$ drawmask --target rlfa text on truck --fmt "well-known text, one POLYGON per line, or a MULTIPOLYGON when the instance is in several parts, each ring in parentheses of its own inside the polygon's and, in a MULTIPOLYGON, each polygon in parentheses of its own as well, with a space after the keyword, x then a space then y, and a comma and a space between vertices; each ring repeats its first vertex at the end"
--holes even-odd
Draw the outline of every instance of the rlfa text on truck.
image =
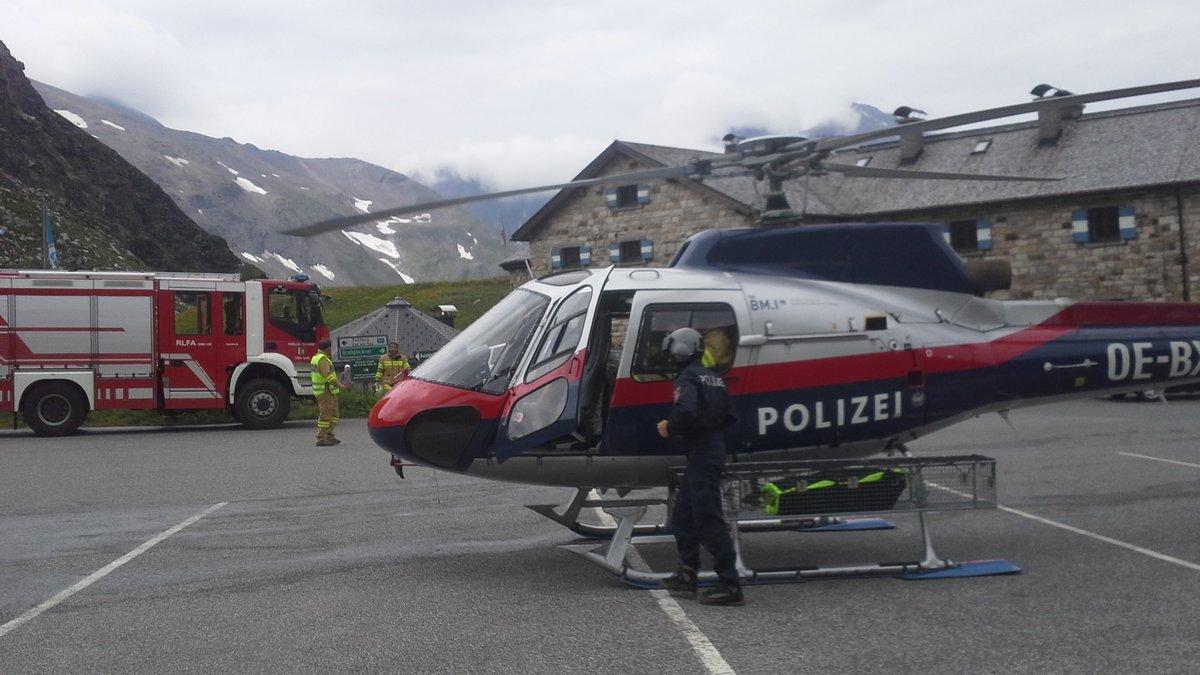
POLYGON ((41 436, 73 434, 91 410, 116 409, 174 411, 225 409, 249 428, 276 428, 287 419, 292 398, 312 396, 309 364, 319 341, 330 337, 321 312, 319 287, 302 275, 286 280, 241 281, 234 275, 110 272, 0 271, 0 412, 20 412, 28 426, 41 436))

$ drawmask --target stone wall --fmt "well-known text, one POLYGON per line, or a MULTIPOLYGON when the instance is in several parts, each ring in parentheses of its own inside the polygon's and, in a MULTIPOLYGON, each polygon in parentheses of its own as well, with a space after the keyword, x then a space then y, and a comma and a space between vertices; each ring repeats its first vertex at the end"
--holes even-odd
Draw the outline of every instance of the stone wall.
MULTIPOLYGON (((591 268, 604 267, 610 265, 608 245, 615 242, 646 239, 653 242, 653 259, 647 263, 636 261, 638 265, 667 266, 683 241, 693 234, 707 229, 745 227, 753 224, 750 216, 739 212, 730 201, 702 187, 671 181, 651 182, 650 201, 646 204, 624 208, 606 207, 603 187, 580 189, 535 230, 530 245, 530 263, 537 276, 551 272, 551 252, 557 248, 587 245, 592 249, 591 268)), ((622 156, 612 162, 596 175, 606 175, 659 167, 622 156)))
MULTIPOLYGON (((891 220, 944 222, 986 217, 992 222, 992 250, 960 253, 965 258, 1007 258, 1013 269, 1013 289, 991 295, 1000 299, 1049 299, 1058 298, 1121 300, 1182 300, 1185 294, 1177 202, 1174 188, 1133 192, 1115 192, 1091 196, 1021 202, 1000 205, 937 210, 921 213, 907 213, 872 220, 891 220), (1073 210, 1120 205, 1134 207, 1137 238, 1127 241, 1104 243, 1079 243, 1073 242, 1071 218, 1073 210)), ((1200 260, 1200 190, 1190 188, 1181 191, 1186 229, 1187 255, 1192 262, 1200 260)), ((1192 290, 1200 283, 1200 270, 1189 264, 1192 290)))

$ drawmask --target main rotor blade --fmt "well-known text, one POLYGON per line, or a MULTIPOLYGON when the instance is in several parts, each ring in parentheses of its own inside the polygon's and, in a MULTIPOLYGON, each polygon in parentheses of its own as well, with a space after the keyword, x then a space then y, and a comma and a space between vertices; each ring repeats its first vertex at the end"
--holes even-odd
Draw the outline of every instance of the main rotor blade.
POLYGON ((569 188, 584 187, 609 183, 686 177, 694 174, 703 175, 711 172, 712 160, 702 160, 683 165, 619 174, 596 178, 454 198, 438 200, 331 219, 283 231, 285 235, 306 237, 398 216, 424 212, 446 207, 512 196, 569 188))
POLYGON ((974 123, 1034 112, 1048 108, 1076 106, 1092 102, 1137 96, 1200 87, 1200 78, 1090 93, 1047 98, 1029 102, 911 123, 857 134, 817 141, 816 151, 829 151, 858 145, 868 141, 897 136, 903 133, 920 133, 956 127, 974 123))
POLYGON ((950 172, 892 169, 823 163, 818 167, 823 170, 845 174, 849 176, 875 178, 893 178, 953 180, 999 181, 1016 182, 1050 182, 1062 180, 1058 177, 1019 176, 1015 175, 973 174, 950 172))

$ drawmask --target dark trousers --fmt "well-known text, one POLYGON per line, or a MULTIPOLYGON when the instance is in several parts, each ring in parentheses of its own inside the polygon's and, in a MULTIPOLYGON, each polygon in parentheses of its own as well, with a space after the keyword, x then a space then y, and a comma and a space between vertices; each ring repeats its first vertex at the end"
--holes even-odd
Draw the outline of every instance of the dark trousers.
POLYGON ((720 494, 722 472, 724 467, 725 453, 722 440, 718 438, 688 444, 690 448, 683 483, 679 486, 671 519, 681 563, 697 571, 700 567, 700 545, 704 546, 715 559, 714 570, 723 582, 737 585, 736 554, 731 535, 723 516, 720 494))

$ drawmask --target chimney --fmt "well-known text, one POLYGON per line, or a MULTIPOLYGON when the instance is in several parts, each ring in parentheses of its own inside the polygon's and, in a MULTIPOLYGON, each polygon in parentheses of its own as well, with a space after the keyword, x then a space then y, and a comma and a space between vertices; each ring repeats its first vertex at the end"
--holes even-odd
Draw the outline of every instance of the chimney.
MULTIPOLYGON (((1049 106, 1038 111, 1039 143, 1044 144, 1054 144, 1060 136, 1064 127, 1064 121, 1077 119, 1082 115, 1083 105, 1062 105, 1060 106, 1049 106)), ((1072 92, 1046 84, 1039 84, 1032 89, 1030 93, 1034 96, 1034 100, 1071 96, 1072 92)))
POLYGON ((446 304, 438 306, 439 313, 437 319, 449 327, 454 327, 455 316, 459 312, 455 305, 446 304))
POLYGON ((732 154, 737 152, 737 145, 742 139, 731 133, 730 133, 723 136, 724 150, 724 154, 732 154))
POLYGON ((912 108, 908 106, 901 106, 894 111, 893 115, 901 130, 899 137, 900 157, 901 163, 910 163, 916 160, 921 154, 923 150, 923 137, 920 131, 906 133, 902 131, 903 125, 921 121, 925 119, 926 113, 922 110, 912 108))

